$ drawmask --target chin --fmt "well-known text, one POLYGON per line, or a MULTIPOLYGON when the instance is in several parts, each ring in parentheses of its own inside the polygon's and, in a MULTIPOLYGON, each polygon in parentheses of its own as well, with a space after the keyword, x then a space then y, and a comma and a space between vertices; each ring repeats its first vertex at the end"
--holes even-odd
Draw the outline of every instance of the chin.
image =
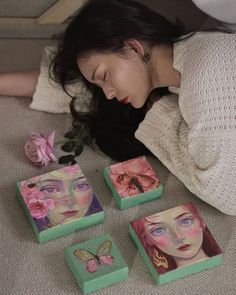
POLYGON ((142 108, 144 106, 145 102, 141 103, 134 103, 136 104, 131 103, 131 105, 134 107, 132 108, 138 109, 142 108))

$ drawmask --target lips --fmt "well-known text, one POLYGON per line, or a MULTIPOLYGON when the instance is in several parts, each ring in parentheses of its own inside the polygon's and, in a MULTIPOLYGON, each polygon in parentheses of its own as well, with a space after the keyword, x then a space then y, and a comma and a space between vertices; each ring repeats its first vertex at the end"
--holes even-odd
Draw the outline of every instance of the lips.
POLYGON ((72 217, 76 215, 78 211, 76 210, 70 210, 72 211, 67 211, 61 213, 66 217, 72 217))
POLYGON ((185 244, 181 246, 177 249, 181 251, 186 251, 192 246, 189 244, 185 244))
POLYGON ((125 104, 127 104, 129 103, 129 98, 127 97, 124 98, 118 101, 125 104))

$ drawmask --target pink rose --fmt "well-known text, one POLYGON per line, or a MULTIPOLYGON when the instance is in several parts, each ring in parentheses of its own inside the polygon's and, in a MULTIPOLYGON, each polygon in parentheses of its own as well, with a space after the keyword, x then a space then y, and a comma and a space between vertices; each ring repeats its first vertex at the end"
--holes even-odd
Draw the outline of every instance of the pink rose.
POLYGON ((25 181, 24 180, 21 184, 21 193, 23 197, 26 202, 26 204, 29 200, 34 199, 44 199, 44 193, 39 190, 34 184, 30 184, 30 185, 25 181))
POLYGON ((53 162, 57 160, 54 154, 53 148, 54 144, 55 135, 55 131, 52 131, 49 135, 33 133, 30 134, 28 138, 24 147, 25 153, 26 155, 29 159, 31 161, 35 164, 39 166, 46 166, 50 163, 48 162, 53 162))
POLYGON ((36 199, 32 199, 28 201, 27 205, 30 212, 33 217, 37 219, 43 218, 47 215, 48 211, 48 209, 54 209, 54 203, 52 199, 44 200, 36 199))

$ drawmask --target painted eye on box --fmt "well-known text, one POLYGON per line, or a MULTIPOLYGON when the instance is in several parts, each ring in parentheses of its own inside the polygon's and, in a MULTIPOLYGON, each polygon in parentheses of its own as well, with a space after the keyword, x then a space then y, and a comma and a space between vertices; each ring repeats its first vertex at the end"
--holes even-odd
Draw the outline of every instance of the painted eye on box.
POLYGON ((151 234, 154 236, 161 236, 166 233, 167 230, 165 228, 161 227, 158 227, 154 229, 151 231, 151 234))
POLYGON ((90 187, 88 183, 78 183, 73 189, 73 190, 78 192, 87 191, 89 188, 90 190, 90 187))
POLYGON ((46 192, 47 193, 51 193, 49 194, 53 193, 56 193, 60 191, 58 187, 52 186, 48 186, 40 188, 40 191, 46 192))
POLYGON ((184 226, 188 226, 193 224, 194 222, 194 218, 192 217, 189 217, 185 218, 180 221, 180 225, 184 226))

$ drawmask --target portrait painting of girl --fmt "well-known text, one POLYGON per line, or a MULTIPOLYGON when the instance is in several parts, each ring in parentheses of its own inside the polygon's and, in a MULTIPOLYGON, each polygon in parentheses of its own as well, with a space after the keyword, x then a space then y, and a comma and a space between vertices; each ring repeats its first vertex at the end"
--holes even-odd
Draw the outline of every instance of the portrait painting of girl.
POLYGON ((165 274, 169 272, 195 263, 204 261, 212 257, 222 253, 222 252, 196 208, 191 202, 159 213, 146 217, 131 222, 132 227, 137 235, 142 245, 145 249, 158 275, 165 274))
POLYGON ((78 164, 72 166, 68 166, 21 182, 20 187, 22 195, 29 211, 39 231, 59 225, 72 222, 86 216, 102 211, 102 208, 95 195, 91 187, 80 168, 78 164))

